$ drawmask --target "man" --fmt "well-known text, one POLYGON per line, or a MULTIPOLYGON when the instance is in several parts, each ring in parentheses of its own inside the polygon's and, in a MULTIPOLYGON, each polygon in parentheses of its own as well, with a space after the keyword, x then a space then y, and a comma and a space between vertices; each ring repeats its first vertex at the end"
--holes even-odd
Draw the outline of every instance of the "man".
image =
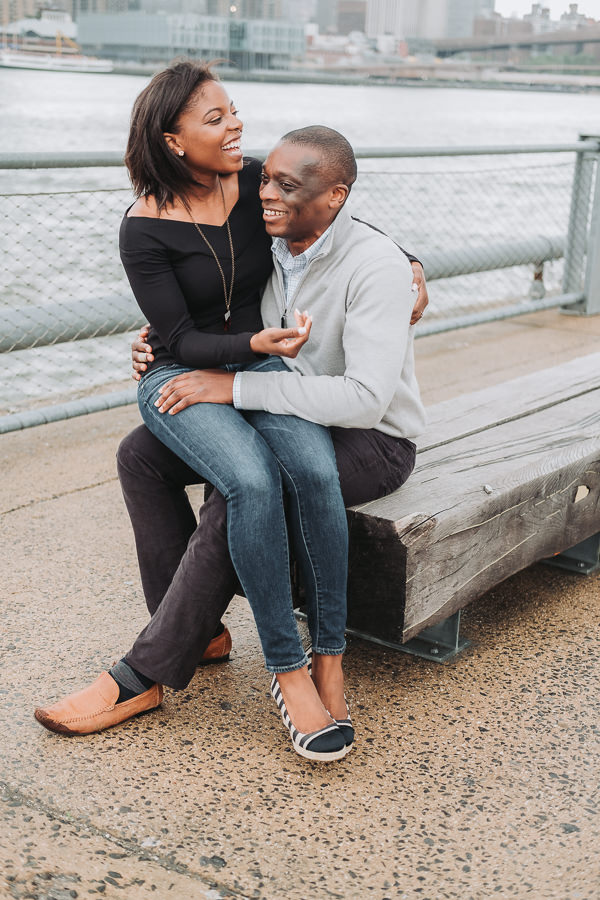
MULTIPOLYGON (((192 372, 172 380, 163 391, 160 411, 169 416, 196 402, 235 403, 236 407, 299 416, 331 427, 345 505, 352 505, 390 493, 406 480, 414 464, 415 447, 412 441, 425 420, 415 379, 410 323, 413 299, 410 266, 386 236, 351 218, 344 205, 357 172, 349 142, 331 129, 315 126, 287 134, 265 161, 260 192, 267 231, 274 237, 275 269, 263 296, 262 313, 265 328, 285 326, 298 302, 310 310, 313 323, 310 339, 297 358, 286 362, 292 372, 192 372)), ((46 709, 36 709, 36 718, 48 728, 72 735, 97 731, 159 705, 162 699, 162 682, 180 690, 188 684, 198 663, 227 657, 231 644, 227 630, 211 639, 238 582, 228 554, 225 503, 216 490, 201 509, 197 527, 184 487, 201 479, 142 427, 123 440, 118 457, 121 482, 134 529, 144 590, 152 617, 123 661, 127 677, 118 683, 106 672, 90 687, 46 709)), ((319 671, 312 672, 319 693, 319 671)))

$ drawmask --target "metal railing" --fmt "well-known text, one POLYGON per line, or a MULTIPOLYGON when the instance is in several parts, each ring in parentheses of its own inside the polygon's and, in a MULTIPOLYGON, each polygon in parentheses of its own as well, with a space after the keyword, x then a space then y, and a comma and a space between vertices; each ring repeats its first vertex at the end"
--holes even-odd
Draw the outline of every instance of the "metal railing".
MULTIPOLYGON (((358 151, 359 178, 351 194, 352 212, 387 232, 422 259, 430 286, 430 305, 417 337, 552 307, 561 307, 567 312, 586 315, 600 312, 600 180, 596 177, 600 148, 599 137, 584 136, 575 143, 540 145, 390 149, 368 148, 358 151)), ((0 361, 3 382, 19 389, 0 412, 0 433, 134 401, 136 388, 128 385, 130 332, 144 322, 120 265, 116 238, 119 222, 131 198, 119 153, 0 155, 0 316, 0 361)), ((248 153, 263 158, 267 151, 255 150, 248 153)))

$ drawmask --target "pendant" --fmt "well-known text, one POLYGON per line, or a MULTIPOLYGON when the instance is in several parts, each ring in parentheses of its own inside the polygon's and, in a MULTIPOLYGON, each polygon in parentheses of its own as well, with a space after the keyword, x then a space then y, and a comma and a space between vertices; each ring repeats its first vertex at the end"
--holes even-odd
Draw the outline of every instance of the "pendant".
POLYGON ((287 328, 287 315, 284 313, 281 317, 281 327, 282 329, 287 328))
POLYGON ((224 329, 225 331, 229 331, 230 325, 231 314, 229 310, 228 309, 224 315, 224 329))

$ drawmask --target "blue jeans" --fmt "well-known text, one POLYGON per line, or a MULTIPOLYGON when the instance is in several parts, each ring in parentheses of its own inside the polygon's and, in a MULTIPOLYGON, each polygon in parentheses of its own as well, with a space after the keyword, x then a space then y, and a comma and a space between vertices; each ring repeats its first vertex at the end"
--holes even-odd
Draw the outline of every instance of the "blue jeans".
MULTIPOLYGON (((161 386, 177 375, 191 370, 180 365, 159 366, 143 377, 138 393, 138 402, 145 424, 158 439, 219 490, 227 502, 228 543, 234 567, 253 612, 269 672, 286 672, 302 667, 307 661, 294 618, 290 579, 288 535, 284 507, 284 487, 290 503, 290 535, 301 570, 306 593, 308 621, 314 652, 336 656, 345 650, 346 594, 348 543, 347 523, 331 437, 328 429, 293 416, 274 415, 260 411, 239 411, 228 405, 200 403, 173 415, 159 413, 154 405, 161 386)), ((273 358, 243 367, 255 371, 289 371, 280 360, 273 358)))

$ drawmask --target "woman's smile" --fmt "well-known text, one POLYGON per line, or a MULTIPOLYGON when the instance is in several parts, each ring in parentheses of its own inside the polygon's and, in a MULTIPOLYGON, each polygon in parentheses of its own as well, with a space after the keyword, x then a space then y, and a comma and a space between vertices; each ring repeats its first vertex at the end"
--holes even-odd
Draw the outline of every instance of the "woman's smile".
POLYGON ((237 160, 242 158, 241 141, 241 137, 238 136, 230 141, 221 148, 229 157, 237 160))

